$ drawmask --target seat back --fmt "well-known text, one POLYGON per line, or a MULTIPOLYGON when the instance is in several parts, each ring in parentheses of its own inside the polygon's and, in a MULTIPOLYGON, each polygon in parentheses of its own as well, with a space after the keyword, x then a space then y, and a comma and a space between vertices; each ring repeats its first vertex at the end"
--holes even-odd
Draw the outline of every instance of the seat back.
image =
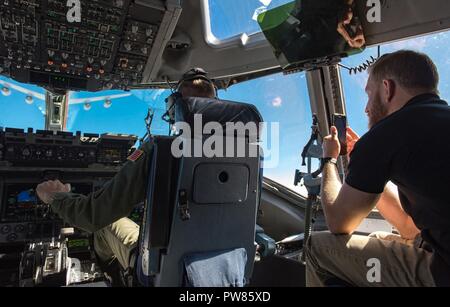
MULTIPOLYGON (((260 189, 260 156, 258 144, 253 142, 258 136, 251 133, 242 133, 238 132, 221 138, 208 135, 192 135, 192 137, 156 137, 152 139, 154 149, 150 168, 146 207, 141 234, 137 266, 138 278, 143 285, 166 286, 241 286, 250 279, 256 250, 255 243, 255 228, 260 189), (219 152, 221 147, 223 155, 217 154, 213 157, 204 150, 200 156, 197 151, 199 147, 219 152), (174 154, 174 148, 182 148, 184 153, 181 157, 174 154)), ((215 122, 225 127, 226 121, 231 120, 244 123, 253 122, 257 124, 262 120, 259 114, 253 106, 221 101, 194 98, 189 101, 181 101, 181 108, 176 111, 178 121, 190 122, 194 114, 205 114, 204 123, 215 122)))

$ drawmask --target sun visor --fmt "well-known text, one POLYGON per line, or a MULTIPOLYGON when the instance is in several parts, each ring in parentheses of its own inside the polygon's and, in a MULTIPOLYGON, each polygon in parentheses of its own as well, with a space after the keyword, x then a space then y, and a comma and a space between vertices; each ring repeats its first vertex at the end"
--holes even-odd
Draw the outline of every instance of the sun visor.
MULTIPOLYGON (((188 124, 194 132, 194 125, 201 125, 201 132, 207 123, 216 123, 221 126, 224 132, 229 128, 231 124, 241 123, 245 126, 249 128, 253 126, 257 128, 256 130, 252 129, 244 129, 246 130, 245 134, 253 139, 259 139, 259 127, 263 120, 261 115, 254 105, 230 101, 207 98, 189 97, 191 98, 178 98, 175 104, 175 120, 178 125, 183 122, 188 124), (202 115, 201 119, 201 123, 195 123, 195 115, 202 115)), ((200 130, 196 127, 198 132, 200 130)))

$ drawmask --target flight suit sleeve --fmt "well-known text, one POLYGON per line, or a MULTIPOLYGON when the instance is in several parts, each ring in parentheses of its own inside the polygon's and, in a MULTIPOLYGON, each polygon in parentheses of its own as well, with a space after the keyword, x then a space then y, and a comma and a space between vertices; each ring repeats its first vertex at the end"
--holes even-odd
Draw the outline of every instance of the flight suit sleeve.
POLYGON ((107 183, 101 189, 86 196, 85 195, 69 193, 57 193, 51 205, 53 211, 59 215, 63 220, 71 225, 89 232, 95 232, 130 214, 135 205, 144 202, 147 185, 150 162, 153 152, 153 145, 150 143, 145 143, 140 149, 143 153, 134 161, 128 161, 112 180, 107 183))

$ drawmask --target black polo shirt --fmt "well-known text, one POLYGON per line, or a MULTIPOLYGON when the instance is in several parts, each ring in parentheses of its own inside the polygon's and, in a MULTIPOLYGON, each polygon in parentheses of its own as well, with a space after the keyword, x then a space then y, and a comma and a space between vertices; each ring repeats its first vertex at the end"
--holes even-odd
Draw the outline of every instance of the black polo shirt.
POLYGON ((380 194, 384 191, 387 182, 391 181, 398 186, 401 203, 405 210, 413 219, 417 226, 421 230, 424 241, 432 248, 434 255, 432 270, 436 284, 450 286, 450 108, 446 102, 440 99, 437 95, 427 94, 415 97, 405 107, 376 124, 356 145, 351 157, 346 183, 356 189, 367 193, 380 194))

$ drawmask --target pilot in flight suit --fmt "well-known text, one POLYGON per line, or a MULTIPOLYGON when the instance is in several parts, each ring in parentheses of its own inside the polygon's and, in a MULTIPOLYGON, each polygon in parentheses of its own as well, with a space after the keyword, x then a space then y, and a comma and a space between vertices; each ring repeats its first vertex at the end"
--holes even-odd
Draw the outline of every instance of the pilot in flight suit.
MULTIPOLYGON (((107 264, 117 259, 123 268, 127 269, 130 265, 130 257, 137 244, 139 233, 139 226, 129 219, 127 217, 136 205, 143 202, 145 198, 149 165, 152 154, 152 146, 150 142, 145 143, 129 157, 127 162, 112 180, 99 190, 87 196, 83 195, 70 193, 70 186, 57 181, 51 181, 40 184, 37 188, 37 192, 42 201, 51 205, 52 210, 56 213, 67 223, 86 231, 94 233, 94 244, 95 250, 100 260, 107 264)), ((216 97, 216 89, 212 81, 207 78, 205 72, 201 69, 193 69, 184 75, 178 86, 178 90, 183 97, 199 97, 212 98, 216 97)))

